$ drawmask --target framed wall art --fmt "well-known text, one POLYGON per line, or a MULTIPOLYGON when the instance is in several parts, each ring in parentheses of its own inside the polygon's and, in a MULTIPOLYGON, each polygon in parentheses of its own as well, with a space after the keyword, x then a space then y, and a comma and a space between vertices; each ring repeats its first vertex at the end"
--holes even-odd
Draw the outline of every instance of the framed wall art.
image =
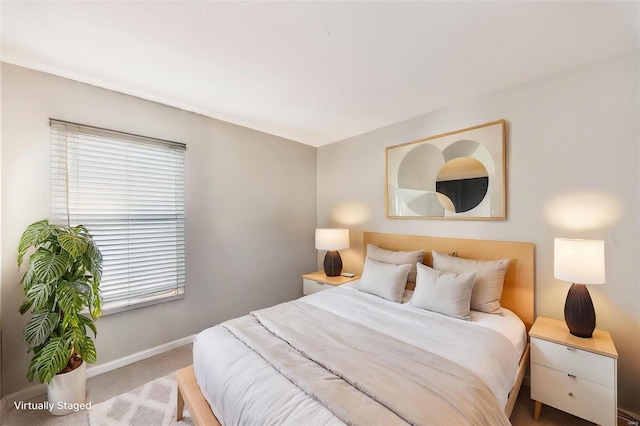
POLYGON ((505 220, 506 216, 505 119, 484 124, 386 148, 386 217, 391 218, 427 218, 450 219, 505 220))

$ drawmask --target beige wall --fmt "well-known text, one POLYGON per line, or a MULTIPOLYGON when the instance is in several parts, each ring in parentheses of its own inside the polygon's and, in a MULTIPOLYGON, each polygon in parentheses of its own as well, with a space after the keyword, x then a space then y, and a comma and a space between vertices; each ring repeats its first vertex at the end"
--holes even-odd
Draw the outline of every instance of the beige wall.
POLYGON ((638 50, 584 67, 564 72, 514 88, 498 92, 433 112, 318 149, 318 226, 348 226, 351 230, 351 248, 341 252, 346 270, 359 271, 362 263, 361 232, 368 231, 504 240, 529 241, 536 244, 536 314, 561 319, 563 315, 563 306, 569 284, 553 279, 553 237, 605 239, 607 282, 604 286, 589 286, 596 310, 598 326, 611 332, 619 353, 619 406, 640 414, 640 250, 639 243, 640 207, 639 63, 638 50), (410 219, 386 219, 384 210, 385 182, 385 147, 504 118, 507 120, 508 217, 507 221, 453 221, 410 219))
POLYGON ((185 299, 103 317, 98 322, 97 351, 100 364, 199 332, 209 326, 256 309, 302 296, 300 274, 312 271, 315 266, 314 231, 316 220, 316 149, 311 147, 188 112, 39 72, 2 64, 1 224, 2 244, 1 282, 2 344, 2 395, 11 394, 29 385, 25 378, 29 357, 21 337, 26 318, 19 315, 18 308, 23 298, 16 263, 18 240, 26 225, 49 216, 49 117, 186 143, 186 222, 187 268, 186 294, 185 299))

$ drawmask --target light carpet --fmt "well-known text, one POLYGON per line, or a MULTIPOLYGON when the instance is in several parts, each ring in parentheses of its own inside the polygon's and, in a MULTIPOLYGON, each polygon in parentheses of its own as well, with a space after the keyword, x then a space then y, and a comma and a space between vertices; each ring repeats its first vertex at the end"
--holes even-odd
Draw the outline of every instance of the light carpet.
POLYGON ((194 425, 185 406, 183 420, 176 422, 176 409, 177 387, 174 372, 164 377, 157 379, 126 393, 118 395, 101 403, 94 405, 88 413, 89 423, 92 426, 129 425, 194 425))

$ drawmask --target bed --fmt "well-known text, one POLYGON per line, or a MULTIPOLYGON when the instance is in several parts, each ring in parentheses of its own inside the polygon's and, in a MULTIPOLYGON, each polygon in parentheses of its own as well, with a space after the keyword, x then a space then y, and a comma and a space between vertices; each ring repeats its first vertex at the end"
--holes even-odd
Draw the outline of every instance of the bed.
MULTIPOLYGON (((196 424, 507 424, 528 364, 529 349, 527 333, 534 320, 534 246, 530 243, 489 241, 375 233, 364 233, 363 247, 375 247, 397 252, 424 250, 422 264, 432 265, 432 251, 485 262, 508 258, 500 302, 502 315, 471 311, 469 321, 411 306, 415 285, 409 282, 401 295, 402 304, 362 291, 364 283, 346 285, 253 313, 205 330, 197 336, 194 345, 194 365, 178 372, 178 421, 186 403, 196 424)), ((371 260, 367 258, 364 277, 371 283, 371 260)), ((428 268, 419 267, 423 281, 428 268)))

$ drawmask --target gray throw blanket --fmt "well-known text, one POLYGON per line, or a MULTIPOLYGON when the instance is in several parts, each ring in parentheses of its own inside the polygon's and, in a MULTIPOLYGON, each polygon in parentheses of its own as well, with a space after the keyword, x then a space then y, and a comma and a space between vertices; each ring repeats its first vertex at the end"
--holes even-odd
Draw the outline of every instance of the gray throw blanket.
POLYGON ((248 316, 226 322, 222 325, 262 357, 284 376, 326 407, 348 425, 398 424, 432 425, 510 425, 496 399, 488 388, 476 375, 452 361, 312 305, 297 303, 286 303, 255 312, 248 316))

